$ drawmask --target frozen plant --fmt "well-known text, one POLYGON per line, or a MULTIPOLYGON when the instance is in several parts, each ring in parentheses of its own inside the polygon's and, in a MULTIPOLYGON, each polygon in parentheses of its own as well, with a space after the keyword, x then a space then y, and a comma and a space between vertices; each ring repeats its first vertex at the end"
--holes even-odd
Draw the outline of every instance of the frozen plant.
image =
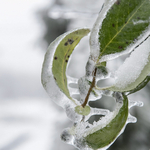
POLYGON ((105 150, 112 145, 119 135, 123 133, 125 128, 128 123, 136 123, 136 118, 130 115, 129 111, 131 107, 136 106, 142 107, 143 103, 138 101, 128 100, 128 95, 136 92, 144 87, 149 82, 150 78, 149 74, 150 72, 150 45, 148 45, 150 30, 150 0, 106 0, 101 10, 92 30, 87 28, 77 29, 63 34, 51 43, 45 56, 42 71, 42 82, 43 86, 53 100, 64 109, 67 115, 75 124, 70 128, 65 129, 61 134, 61 139, 67 143, 73 145, 77 148, 83 150, 105 150), (78 80, 67 75, 66 72, 67 66, 71 55, 74 49, 81 39, 90 33, 90 38, 89 42, 90 46, 90 55, 86 67, 86 74, 78 80), (106 109, 93 108, 89 106, 89 101, 94 101, 100 99, 103 95, 112 96, 116 104, 114 112, 106 109), (115 59, 125 54, 131 54, 129 56, 114 74, 107 68, 107 62, 113 59, 115 59), (97 84, 99 80, 108 79, 113 77, 115 81, 111 86, 100 88, 97 84), (98 121, 91 124, 88 122, 89 118, 94 115, 103 115, 98 121), (78 84, 78 88, 71 88, 70 84, 78 84), (73 98, 73 94, 79 94, 80 99, 73 98), (148 46, 141 45, 144 41, 148 46))

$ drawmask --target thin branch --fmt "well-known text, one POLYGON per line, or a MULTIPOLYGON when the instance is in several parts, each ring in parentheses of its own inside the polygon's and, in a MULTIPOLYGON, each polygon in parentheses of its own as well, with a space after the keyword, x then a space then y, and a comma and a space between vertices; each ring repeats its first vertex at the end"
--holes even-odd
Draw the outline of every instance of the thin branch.
POLYGON ((93 79, 90 87, 84 102, 81 106, 84 108, 85 107, 87 103, 91 92, 93 88, 94 86, 95 88, 95 80, 97 68, 95 68, 94 73, 93 79))

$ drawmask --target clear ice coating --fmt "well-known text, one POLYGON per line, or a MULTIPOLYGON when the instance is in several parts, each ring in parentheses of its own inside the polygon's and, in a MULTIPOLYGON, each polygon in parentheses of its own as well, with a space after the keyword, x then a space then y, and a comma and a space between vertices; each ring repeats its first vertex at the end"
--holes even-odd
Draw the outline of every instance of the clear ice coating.
MULTIPOLYGON (((82 104, 86 96, 91 84, 93 76, 93 71, 96 67, 92 61, 88 61, 86 68, 86 75, 78 80, 74 78, 67 76, 68 84, 68 88, 70 92, 70 95, 77 94, 80 96, 80 100, 74 99, 75 103, 74 103, 63 94, 58 87, 53 77, 52 70, 51 72, 52 62, 52 57, 54 53, 56 46, 65 35, 60 36, 56 41, 51 44, 46 55, 46 58, 43 66, 42 77, 42 82, 44 87, 47 91, 51 98, 58 104, 63 107, 66 112, 67 116, 74 122, 73 126, 64 130, 61 134, 61 139, 68 144, 70 144, 81 150, 93 150, 93 147, 89 146, 87 139, 88 136, 91 135, 100 130, 104 131, 106 126, 111 125, 111 121, 116 118, 122 108, 123 104, 123 98, 122 93, 118 92, 115 92, 107 90, 101 90, 101 91, 94 88, 89 97, 89 101, 91 101, 99 99, 104 95, 110 96, 113 97, 116 103, 116 107, 113 112, 110 111, 106 109, 92 108, 92 106, 89 114, 85 116, 79 115, 79 114, 75 112, 75 107, 82 104), (104 116, 97 121, 98 122, 94 121, 91 125, 89 122, 89 118, 94 115, 99 115, 104 116), (79 85, 74 88, 70 87, 70 83, 71 84, 79 85)), ((97 148, 97 149, 101 150, 105 150, 112 145, 119 135, 123 133, 125 126, 129 123, 134 123, 136 122, 136 118, 127 113, 127 118, 126 119, 121 129, 115 137, 115 138, 103 147, 97 148)), ((107 68, 108 67, 104 67, 103 70, 100 67, 99 69, 95 76, 96 80, 106 79, 110 77, 110 73, 108 73, 107 68)), ((127 107, 127 112, 128 112, 131 107, 136 106, 143 106, 142 102, 130 101, 129 100, 129 104, 127 107)))
MULTIPOLYGON (((112 112, 106 109, 92 108, 92 106, 89 114, 85 116, 79 115, 79 114, 75 112, 75 107, 82 104, 86 96, 91 84, 93 76, 93 71, 96 67, 92 61, 88 61, 86 68, 87 70, 86 75, 78 80, 74 78, 67 76, 68 82, 68 88, 70 92, 71 95, 76 94, 80 95, 80 100, 74 99, 75 103, 74 103, 63 94, 58 87, 53 77, 52 70, 51 72, 52 62, 52 57, 54 53, 56 46, 59 42, 65 35, 60 36, 56 41, 51 44, 47 53, 46 56, 42 73, 42 81, 43 85, 49 94, 52 99, 58 104, 63 107, 66 112, 67 116, 74 122, 73 126, 64 130, 61 135, 61 139, 68 144, 70 144, 81 150, 91 150, 94 148, 90 146, 86 140, 86 137, 93 134, 99 131, 100 130, 104 131, 106 126, 111 125, 111 121, 116 118, 119 113, 120 109, 122 109, 123 103, 123 98, 122 93, 118 92, 115 92, 107 90, 101 90, 101 91, 94 88, 89 97, 89 101, 91 101, 99 99, 104 95, 110 96, 113 97, 116 103, 116 107, 114 111, 112 112), (89 118, 94 115, 99 115, 104 116, 97 121, 98 122, 94 121, 91 125, 89 122, 89 118), (71 84, 79 85, 74 88, 70 87, 70 83, 71 84)), ((100 150, 105 150, 111 145, 112 145, 119 135, 122 134, 125 128, 126 124, 130 123, 134 123, 136 122, 136 118, 132 116, 128 113, 124 124, 121 129, 115 137, 115 139, 111 140, 108 145, 107 143, 104 147, 97 148, 100 150)), ((106 79, 110 77, 110 73, 108 73, 107 68, 108 67, 104 67, 103 70, 100 67, 95 76, 97 82, 97 80, 106 79)), ((131 107, 136 106, 142 106, 143 104, 142 102, 130 101, 129 100, 129 104, 127 108, 127 112, 131 107)))
MULTIPOLYGON (((99 41, 99 32, 102 26, 103 21, 106 17, 106 16, 110 9, 113 4, 119 0, 105 0, 105 2, 103 6, 95 23, 92 29, 89 42, 90 46, 90 59, 91 59, 95 62, 97 61, 99 56, 100 56, 101 51, 100 47, 101 43, 99 41)), ((127 54, 131 52, 148 38, 150 34, 150 25, 148 25, 148 26, 133 42, 129 45, 127 47, 124 51, 119 52, 106 55, 102 56, 99 61, 100 62, 102 62, 114 59, 119 57, 120 56, 127 54)), ((139 20, 131 19, 131 21, 133 24, 133 25, 138 27, 139 24, 149 23, 150 22, 150 18, 146 20, 139 20)), ((125 38, 124 40, 126 40, 125 38)))
POLYGON ((108 111, 110 110, 100 109, 94 109, 92 110, 90 115, 89 116, 85 116, 84 120, 75 123, 72 127, 65 129, 64 130, 61 135, 61 139, 65 142, 69 144, 74 145, 77 149, 82 150, 93 150, 94 148, 90 145, 89 144, 87 139, 88 136, 93 134, 96 132, 102 133, 105 132, 105 128, 106 126, 110 126, 109 128, 113 127, 111 123, 113 119, 114 122, 115 118, 117 121, 118 114, 120 115, 119 111, 120 112, 125 110, 127 111, 126 114, 127 116, 125 121, 124 119, 124 123, 120 130, 116 135, 116 136, 113 140, 109 141, 109 144, 106 144, 106 145, 96 149, 99 150, 105 150, 112 145, 117 138, 123 133, 125 128, 128 123, 134 123, 138 120, 135 117, 131 116, 129 112, 128 112, 131 107, 136 106, 140 106, 140 108, 143 104, 142 102, 130 101, 129 100, 129 104, 130 105, 126 104, 127 107, 123 108, 125 106, 124 98, 121 92, 114 92, 110 94, 114 99, 116 102, 116 107, 114 111, 112 112, 108 111), (95 114, 96 114, 97 114, 105 116, 103 117, 99 120, 96 122, 94 121, 91 125, 88 121, 89 117, 95 114))
MULTIPOLYGON (((71 120, 76 121, 81 120, 82 116, 78 115, 79 114, 74 113, 74 108, 78 105, 80 105, 79 101, 78 101, 74 99, 72 101, 61 91, 57 85, 53 75, 52 70, 53 57, 56 49, 58 45, 62 40, 67 35, 72 32, 77 30, 78 29, 71 31, 64 34, 60 36, 54 41, 51 43, 48 49, 46 54, 45 55, 45 59, 43 65, 41 78, 43 86, 49 95, 52 100, 53 98, 53 101, 62 107, 63 107, 66 112, 67 115, 71 120)), ((78 81, 75 79, 68 76, 67 77, 68 81, 68 85, 70 83, 75 83, 75 85, 78 81)), ((78 93, 78 89, 77 91, 74 93, 78 93)))
POLYGON ((116 1, 117 0, 105 0, 105 2, 102 8, 96 21, 92 29, 90 37, 90 42, 89 40, 90 46, 90 59, 94 61, 95 62, 96 62, 98 58, 100 53, 100 49, 99 36, 99 30, 101 29, 102 23, 106 16, 108 11, 111 7, 116 1))
MULTIPOLYGON (((48 93, 50 97, 54 101, 64 109, 67 115, 74 123, 72 127, 65 129, 61 134, 61 140, 76 147, 77 149, 82 150, 91 150, 95 149, 100 150, 105 150, 110 147, 119 136, 123 133, 125 128, 128 123, 134 123, 138 120, 134 116, 130 115, 129 111, 131 107, 136 106, 142 107, 143 103, 139 101, 128 100, 126 95, 123 93, 106 89, 101 89, 101 90, 97 88, 97 83, 99 80, 108 79, 111 77, 111 73, 106 66, 98 66, 97 60, 100 52, 99 48, 100 44, 98 40, 99 36, 98 33, 103 21, 106 16, 107 12, 110 8, 117 0, 105 0, 105 3, 97 20, 92 30, 90 38, 90 45, 91 51, 89 59, 86 65, 86 75, 78 79, 73 78, 67 75, 67 84, 70 96, 78 95, 79 99, 75 98, 70 99, 60 90, 55 81, 52 71, 52 67, 53 57, 56 49, 58 45, 66 35, 72 32, 68 32, 58 37, 55 41, 51 43, 45 56, 45 60, 43 64, 42 75, 42 83, 45 89, 48 93), (109 96, 114 98, 115 104, 115 110, 111 111, 107 109, 94 108, 90 107, 90 112, 86 115, 81 115, 75 111, 75 108, 82 105, 86 98, 89 92, 88 102, 93 101, 100 99, 104 95, 109 96), (102 140, 104 143, 104 146, 93 144, 91 140, 94 138, 95 132, 103 135, 96 140, 102 140), (90 116, 98 115, 102 116, 98 121, 94 121, 91 125, 89 122, 90 116), (112 139, 110 133, 109 138, 105 142, 103 137, 108 134, 107 127, 114 135, 112 139), (119 131, 114 132, 114 121, 119 127, 119 131), (95 78, 95 85, 89 93, 90 88, 93 81, 93 78, 95 78), (77 85, 75 87, 71 87, 71 84, 77 85), (123 112, 122 117, 119 117, 121 112, 123 112), (97 70, 95 75, 94 73, 96 68, 97 70), (119 125, 123 122, 121 126, 119 125)), ((137 77, 139 76, 145 65, 149 62, 150 58, 149 53, 149 49, 143 48, 142 55, 139 49, 130 56, 116 73, 116 81, 117 85, 120 89, 126 87, 130 83, 134 82, 137 77), (131 74, 128 77, 128 72, 133 73, 132 78, 130 78, 131 74), (141 59, 139 61, 139 54, 141 59)), ((147 31, 143 32, 143 35, 134 43, 128 47, 126 51, 118 54, 112 54, 108 56, 104 56, 100 61, 101 62, 116 58, 123 54, 130 52, 134 48, 142 42, 150 33, 150 27, 148 27, 147 31)), ((135 22, 134 21, 135 25, 143 22, 139 22, 135 22)), ((85 104, 89 107, 89 103, 85 104)))
POLYGON ((128 54, 138 47, 138 46, 142 44, 143 42, 144 41, 149 37, 150 33, 150 24, 147 29, 144 31, 143 32, 136 40, 136 42, 134 42, 127 47, 126 50, 119 53, 111 54, 103 56, 102 57, 100 60, 100 62, 111 60, 119 57, 123 55, 128 54))
MULTIPOLYGON (((92 60, 89 59, 89 60, 86 66, 86 75, 80 79, 76 79, 69 76, 67 76, 67 82, 69 91, 71 96, 75 94, 79 95, 80 99, 75 99, 74 97, 74 102, 72 102, 66 95, 61 92, 56 83, 52 73, 52 63, 55 50, 58 44, 68 33, 65 34, 57 38, 50 46, 45 56, 45 60, 43 65, 42 76, 42 82, 44 87, 52 99, 59 105, 64 108, 65 111, 67 115, 74 123, 75 124, 71 127, 66 129, 65 128, 61 135, 61 139, 68 144, 70 144, 81 150, 91 150, 95 149, 87 142, 88 138, 87 137, 95 133, 100 131, 104 132, 106 127, 110 125, 110 126, 114 127, 111 123, 113 119, 117 119, 119 112, 122 108, 124 105, 124 99, 122 93, 118 92, 114 92, 109 90, 99 90, 94 87, 91 92, 89 97, 89 101, 92 101, 100 99, 103 95, 105 95, 113 97, 116 103, 116 107, 115 108, 112 112, 107 109, 93 108, 89 108, 91 109, 89 114, 85 116, 79 114, 75 112, 75 107, 81 105, 85 99, 86 96, 89 90, 92 80, 94 76, 93 72, 95 69, 97 67, 97 72, 95 76, 96 81, 110 78, 111 74, 112 73, 108 71, 107 67, 98 68, 92 60), (95 120, 91 125, 89 122, 89 118, 94 115, 99 115, 103 116, 96 122, 95 120), (73 88, 69 85, 71 84, 78 85, 74 88, 73 88)), ((123 133, 126 125, 129 123, 134 123, 136 122, 136 118, 130 115, 129 110, 131 107, 136 106, 143 106, 143 102, 131 101, 129 100, 126 110, 127 116, 125 121, 124 119, 124 123, 120 131, 116 134, 114 139, 109 141, 109 143, 102 147, 96 149, 99 150, 105 150, 112 145, 119 135, 123 133)), ((119 120, 116 120, 116 124, 117 122, 119 120)), ((87 105, 89 106, 88 102, 87 105)))

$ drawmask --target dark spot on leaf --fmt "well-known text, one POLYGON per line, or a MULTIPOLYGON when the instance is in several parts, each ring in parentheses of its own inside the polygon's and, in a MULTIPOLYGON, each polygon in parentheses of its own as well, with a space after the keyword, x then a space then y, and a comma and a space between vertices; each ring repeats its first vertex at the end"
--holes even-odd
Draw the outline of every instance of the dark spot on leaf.
POLYGON ((137 17, 138 21, 140 18, 141 17, 137 17))
POLYGON ((129 42, 126 42, 126 44, 129 44, 129 42))
POLYGON ((69 60, 64 61, 67 63, 68 61, 69 60))
POLYGON ((117 5, 120 5, 120 1, 118 0, 114 3, 117 5))
POLYGON ((68 40, 69 44, 71 45, 74 41, 75 40, 69 39, 68 40))
POLYGON ((125 25, 127 22, 128 21, 125 21, 125 25))
POLYGON ((57 60, 58 59, 55 55, 54 59, 57 60))
POLYGON ((117 47, 120 49, 123 49, 123 47, 121 46, 117 47))
POLYGON ((54 76, 54 78, 56 82, 56 78, 54 76))
POLYGON ((71 55, 68 55, 68 59, 70 56, 71 55))
POLYGON ((115 27, 115 24, 112 24, 113 27, 115 27))
POLYGON ((78 40, 78 36, 77 38, 74 40, 78 40))
POLYGON ((68 41, 67 43, 66 41, 64 45, 67 46, 68 45, 68 41))

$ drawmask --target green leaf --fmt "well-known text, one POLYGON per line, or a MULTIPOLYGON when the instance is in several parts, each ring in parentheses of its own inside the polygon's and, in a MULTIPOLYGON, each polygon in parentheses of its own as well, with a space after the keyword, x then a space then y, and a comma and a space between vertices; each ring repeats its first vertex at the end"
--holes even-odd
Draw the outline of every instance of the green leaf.
POLYGON ((128 96, 129 95, 138 91, 145 87, 150 80, 150 76, 148 76, 134 89, 126 92, 128 92, 128 96))
POLYGON ((117 53, 128 51, 128 52, 132 50, 137 46, 145 39, 146 39, 149 33, 148 33, 150 22, 150 0, 116 0, 116 1, 112 6, 109 11, 108 11, 106 16, 102 23, 102 25, 99 31, 100 52, 97 62, 104 56, 117 53))
POLYGON ((90 30, 86 28, 85 29, 83 28, 84 29, 79 29, 72 32, 66 35, 58 45, 55 52, 53 59, 52 70, 54 78, 58 86, 63 93, 70 99, 72 99, 69 93, 69 91, 67 85, 66 69, 70 56, 72 53, 74 49, 81 39, 85 36, 90 32, 90 30))
POLYGON ((75 108, 75 112, 76 112, 81 115, 87 116, 90 112, 90 107, 89 106, 85 106, 84 108, 81 106, 76 106, 75 108))
POLYGON ((109 124, 108 124, 103 128, 97 131, 92 134, 89 134, 89 135, 85 137, 85 140, 89 147, 90 147, 95 150, 101 148, 102 148, 109 145, 121 134, 121 130, 125 127, 128 116, 128 101, 127 96, 123 95, 124 101, 123 99, 123 104, 118 113, 115 117, 115 118, 111 120, 109 124))

